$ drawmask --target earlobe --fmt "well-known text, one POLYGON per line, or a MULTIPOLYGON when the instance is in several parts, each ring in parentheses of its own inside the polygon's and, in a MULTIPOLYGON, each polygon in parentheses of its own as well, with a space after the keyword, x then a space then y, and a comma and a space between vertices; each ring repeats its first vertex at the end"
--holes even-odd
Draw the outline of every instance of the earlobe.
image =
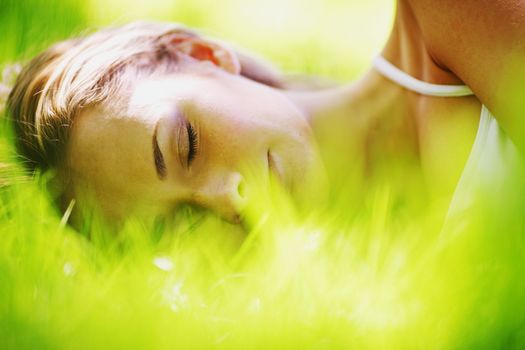
POLYGON ((230 73, 235 74, 240 74, 241 70, 241 65, 237 56, 233 51, 223 46, 207 40, 195 37, 189 37, 177 44, 177 49, 181 52, 200 61, 209 61, 230 73))

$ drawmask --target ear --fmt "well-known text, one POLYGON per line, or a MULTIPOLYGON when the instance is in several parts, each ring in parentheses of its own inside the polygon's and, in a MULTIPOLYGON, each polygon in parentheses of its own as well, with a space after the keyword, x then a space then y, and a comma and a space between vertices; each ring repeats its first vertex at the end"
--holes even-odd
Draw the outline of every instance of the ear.
POLYGON ((196 37, 187 37, 176 44, 177 50, 187 55, 200 61, 209 61, 230 73, 235 74, 240 74, 241 70, 241 64, 236 54, 231 50, 225 46, 208 40, 196 37))
POLYGON ((281 88, 285 88, 284 80, 281 73, 270 64, 262 59, 238 49, 233 50, 227 45, 220 42, 205 39, 194 33, 188 32, 185 30, 171 33, 164 39, 166 43, 166 47, 171 47, 176 51, 181 52, 195 59, 209 61, 233 74, 240 74, 247 78, 272 87, 281 88))

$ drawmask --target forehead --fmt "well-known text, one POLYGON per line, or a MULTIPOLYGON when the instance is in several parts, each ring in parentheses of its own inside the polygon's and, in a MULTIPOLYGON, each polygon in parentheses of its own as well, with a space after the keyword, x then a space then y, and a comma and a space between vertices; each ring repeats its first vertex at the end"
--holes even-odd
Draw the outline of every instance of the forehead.
POLYGON ((248 116, 258 114, 275 114, 282 110, 289 111, 288 103, 281 94, 277 94, 273 89, 240 76, 230 74, 204 62, 194 65, 182 72, 166 75, 153 75, 135 82, 129 101, 127 115, 133 115, 139 113, 146 115, 159 115, 173 112, 176 107, 187 108, 198 107, 202 113, 210 112, 211 115, 218 113, 233 113, 248 116))

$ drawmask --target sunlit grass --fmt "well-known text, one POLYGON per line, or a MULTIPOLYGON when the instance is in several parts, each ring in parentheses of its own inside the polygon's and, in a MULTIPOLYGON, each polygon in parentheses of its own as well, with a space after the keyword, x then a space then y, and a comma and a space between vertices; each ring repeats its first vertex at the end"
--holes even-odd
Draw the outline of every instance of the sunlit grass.
POLYGON ((502 232, 482 229, 476 225, 455 238, 444 240, 431 218, 404 221, 392 215, 391 196, 388 190, 376 191, 360 215, 345 219, 333 212, 314 217, 281 214, 287 199, 272 196, 273 206, 252 219, 249 235, 241 241, 230 226, 212 217, 203 217, 190 211, 181 212, 172 231, 155 234, 138 222, 131 222, 114 238, 97 231, 89 240, 60 223, 60 219, 37 184, 33 181, 10 186, 2 191, 0 277, 2 281, 0 319, 3 348, 211 348, 397 348, 490 347, 509 342, 521 342, 515 331, 523 320, 524 282, 519 278, 524 272, 523 240, 520 230, 512 231, 513 225, 501 226, 502 232))
MULTIPOLYGON (((504 217, 492 216, 494 203, 481 202, 459 231, 442 229, 442 214, 417 194, 404 206, 397 186, 373 185, 366 197, 356 197, 351 185, 335 189, 336 195, 312 210, 298 210, 278 188, 262 192, 259 186, 250 189, 251 200, 246 211, 246 231, 186 207, 169 223, 150 226, 131 220, 116 234, 110 234, 92 222, 89 230, 80 234, 64 224, 65 218, 54 207, 45 189, 48 176, 26 177, 13 154, 12 137, 4 119, 0 139, 0 349, 303 349, 524 348, 525 296, 525 248, 522 214, 525 207, 518 183, 509 183, 504 217)), ((359 31, 377 11, 389 22, 392 1, 353 2, 349 1, 293 1, 289 3, 234 1, 226 5, 220 2, 124 1, 94 2, 58 1, 7 2, 0 12, 4 30, 2 60, 12 62, 84 28, 145 16, 193 24, 275 59, 283 67, 297 71, 325 73, 336 79, 350 78, 365 67, 366 57, 379 48, 389 25, 375 20, 375 31, 359 31)), ((388 178, 391 174, 383 173, 377 179, 388 178)))

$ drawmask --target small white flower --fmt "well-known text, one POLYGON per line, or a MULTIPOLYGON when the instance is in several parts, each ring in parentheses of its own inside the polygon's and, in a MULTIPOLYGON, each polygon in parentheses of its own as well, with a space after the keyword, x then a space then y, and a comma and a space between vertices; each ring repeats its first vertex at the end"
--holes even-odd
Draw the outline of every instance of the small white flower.
POLYGON ((155 257, 153 260, 153 264, 158 268, 163 271, 169 272, 170 271, 174 268, 174 264, 172 260, 168 257, 155 257))
POLYGON ((76 270, 74 266, 71 262, 66 262, 63 267, 63 271, 64 275, 70 277, 75 275, 76 274, 76 270))

